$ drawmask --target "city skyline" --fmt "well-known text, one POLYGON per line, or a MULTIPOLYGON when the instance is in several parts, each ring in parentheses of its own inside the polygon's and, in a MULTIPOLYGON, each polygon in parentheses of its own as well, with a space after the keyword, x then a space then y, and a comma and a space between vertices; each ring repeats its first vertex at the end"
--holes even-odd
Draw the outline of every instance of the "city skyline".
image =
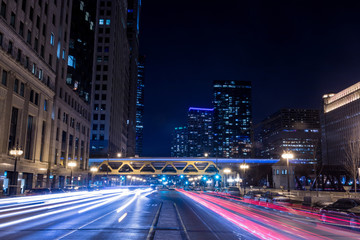
POLYGON ((171 130, 186 120, 186 109, 191 106, 212 108, 212 81, 217 79, 242 80, 251 80, 253 87, 253 110, 254 124, 258 123, 280 108, 320 108, 323 94, 339 91, 357 82, 360 78, 360 71, 358 67, 360 60, 360 34, 357 30, 360 20, 356 17, 360 7, 355 1, 343 3, 332 3, 308 2, 296 3, 287 1, 282 3, 270 3, 266 1, 248 2, 229 1, 226 8, 218 9, 218 3, 211 1, 206 3, 185 1, 174 3, 163 1, 155 1, 150 3, 145 1, 142 6, 142 14, 140 42, 140 51, 147 54, 147 84, 145 97, 144 142, 144 156, 170 156, 171 130), (159 141, 158 145, 153 143, 154 135, 159 141), (225 44, 219 44, 223 39, 227 39, 225 44), (166 103, 160 99, 169 99, 166 103), (211 16, 215 12, 216 18, 211 16))

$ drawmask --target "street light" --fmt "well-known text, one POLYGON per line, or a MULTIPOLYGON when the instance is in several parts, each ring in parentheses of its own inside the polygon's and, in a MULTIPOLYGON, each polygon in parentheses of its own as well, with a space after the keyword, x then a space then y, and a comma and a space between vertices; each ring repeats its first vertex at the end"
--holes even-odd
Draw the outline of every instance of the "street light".
POLYGON ((12 182, 13 188, 10 189, 13 189, 10 194, 12 194, 16 195, 17 191, 17 178, 16 174, 17 166, 17 161, 19 157, 23 154, 23 150, 20 148, 17 147, 11 150, 10 150, 9 154, 12 156, 14 156, 15 160, 14 165, 14 169, 12 177, 12 182))
POLYGON ((240 165, 240 169, 244 171, 243 179, 242 184, 243 182, 244 192, 244 196, 246 192, 246 188, 245 184, 246 184, 245 178, 246 170, 249 169, 249 165, 245 163, 245 159, 244 162, 240 165))
POLYGON ((287 179, 288 189, 288 193, 290 193, 290 178, 289 163, 289 159, 293 159, 294 158, 294 154, 293 154, 290 152, 285 152, 282 154, 282 158, 286 159, 287 161, 287 179))
POLYGON ((94 180, 94 172, 95 174, 98 170, 98 168, 94 166, 90 168, 90 170, 92 173, 91 177, 92 175, 92 179, 91 179, 93 184, 94 180))
POLYGON ((120 151, 118 154, 117 152, 117 157, 120 158, 122 157, 122 153, 120 151))
MULTIPOLYGON (((231 173, 231 169, 229 168, 225 168, 223 171, 226 175, 231 173)), ((226 181, 224 178, 224 187, 226 187, 226 181)))
POLYGON ((206 158, 210 155, 208 153, 204 153, 204 157, 206 158))
POLYGON ((70 178, 71 182, 70 182, 72 186, 73 184, 73 167, 76 167, 77 165, 78 164, 74 161, 70 161, 69 160, 68 165, 71 169, 71 177, 70 178))

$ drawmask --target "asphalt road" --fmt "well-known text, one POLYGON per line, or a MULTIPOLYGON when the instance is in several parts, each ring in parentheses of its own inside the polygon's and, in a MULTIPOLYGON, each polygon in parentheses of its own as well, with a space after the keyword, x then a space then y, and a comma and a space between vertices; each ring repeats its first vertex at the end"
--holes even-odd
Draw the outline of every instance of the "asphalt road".
POLYGON ((221 198, 207 194, 177 191, 153 191, 149 189, 126 190, 122 189, 115 189, 107 191, 78 193, 27 197, 23 198, 0 199, 0 239, 119 239, 153 239, 157 240, 198 239, 224 239, 228 240, 235 239, 360 239, 360 233, 340 226, 334 226, 321 223, 318 216, 305 213, 288 208, 279 208, 268 205, 262 206, 221 198))

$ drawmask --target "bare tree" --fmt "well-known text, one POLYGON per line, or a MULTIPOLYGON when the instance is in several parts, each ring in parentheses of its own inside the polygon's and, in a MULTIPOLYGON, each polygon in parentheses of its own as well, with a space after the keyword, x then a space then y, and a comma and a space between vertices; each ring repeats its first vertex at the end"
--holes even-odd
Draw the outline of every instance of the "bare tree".
POLYGON ((354 187, 355 193, 357 190, 357 182, 356 184, 357 178, 357 172, 360 165, 360 138, 358 133, 357 135, 357 131, 355 131, 346 143, 345 150, 345 157, 344 165, 345 169, 350 175, 353 178, 354 182, 354 187))

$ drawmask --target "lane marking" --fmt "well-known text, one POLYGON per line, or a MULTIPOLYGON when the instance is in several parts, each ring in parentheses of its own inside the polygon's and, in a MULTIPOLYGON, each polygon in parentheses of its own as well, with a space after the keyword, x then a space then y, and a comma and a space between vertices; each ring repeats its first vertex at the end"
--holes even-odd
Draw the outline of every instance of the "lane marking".
POLYGON ((154 231, 155 225, 157 222, 159 217, 160 211, 162 207, 163 202, 161 202, 159 207, 156 213, 153 221, 149 230, 149 232, 147 236, 146 240, 151 240, 152 238, 153 233, 154 231))
POLYGON ((71 231, 68 233, 55 239, 55 240, 59 240, 64 238, 81 229, 101 219, 104 217, 109 215, 117 211, 115 210, 114 210, 106 214, 103 214, 105 215, 99 217, 88 223, 83 225, 78 228, 73 230, 74 231, 71 231))
POLYGON ((176 203, 173 203, 176 211, 177 213, 181 224, 184 232, 186 236, 186 239, 189 240, 190 240, 190 238, 188 234, 187 230, 184 224, 181 216, 177 207, 176 203))
POLYGON ((124 213, 118 220, 119 224, 127 215, 127 213, 124 213))
MULTIPOLYGON (((114 210, 97 218, 90 222, 83 225, 76 229, 75 229, 64 235, 59 237, 60 238, 56 238, 56 240, 59 240, 64 238, 81 229, 103 218, 115 212, 118 213, 123 210, 127 207, 133 202, 134 202, 139 195, 139 193, 136 193, 134 197, 129 201, 131 202, 126 204, 120 208, 114 210)), ((120 216, 119 221, 124 215, 124 219, 126 217, 127 213, 126 213, 121 217, 120 216)))

